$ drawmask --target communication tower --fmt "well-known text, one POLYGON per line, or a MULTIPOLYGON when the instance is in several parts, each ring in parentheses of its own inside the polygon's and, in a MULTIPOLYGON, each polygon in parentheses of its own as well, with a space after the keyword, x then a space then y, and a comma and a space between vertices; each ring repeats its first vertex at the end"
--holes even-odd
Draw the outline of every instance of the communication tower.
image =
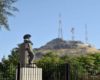
POLYGON ((71 30, 72 36, 72 41, 76 40, 75 39, 75 28, 73 26, 71 30))
POLYGON ((88 43, 88 35, 87 24, 85 24, 85 42, 88 43))
POLYGON ((59 23, 58 34, 58 38, 63 39, 63 38, 62 25, 61 14, 59 14, 59 23))

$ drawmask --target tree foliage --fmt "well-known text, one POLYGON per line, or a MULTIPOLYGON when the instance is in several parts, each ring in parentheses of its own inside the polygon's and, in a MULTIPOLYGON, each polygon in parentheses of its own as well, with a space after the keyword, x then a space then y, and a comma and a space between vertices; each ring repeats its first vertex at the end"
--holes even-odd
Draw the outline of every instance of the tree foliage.
POLYGON ((8 16, 12 16, 14 11, 18 11, 18 9, 12 5, 18 0, 0 0, 0 29, 1 27, 2 26, 9 30, 8 20, 8 16))
MULTIPOLYGON (((72 77, 71 76, 72 80, 76 78, 76 77, 80 80, 84 80, 82 79, 87 80, 91 79, 89 80, 93 79, 94 75, 96 78, 93 80, 99 80, 100 76, 100 53, 90 54, 86 55, 82 56, 84 55, 77 57, 69 57, 67 56, 59 57, 56 55, 53 54, 55 53, 51 54, 53 53, 50 53, 46 54, 43 58, 36 62, 40 65, 42 64, 46 64, 50 66, 51 66, 50 69, 54 69, 56 64, 66 64, 66 63, 70 64, 70 73, 72 77)), ((45 66, 43 65, 40 67, 45 68, 45 66)))
POLYGON ((15 78, 16 70, 18 62, 18 57, 19 59, 18 54, 18 52, 16 48, 12 50, 10 55, 9 55, 7 60, 5 57, 3 58, 1 63, 0 64, 0 77, 1 75, 0 79, 2 77, 8 80, 14 80, 15 78))
MULTIPOLYGON (((99 76, 100 78, 100 53, 90 54, 82 56, 74 57, 67 56, 59 57, 58 54, 57 56, 55 52, 48 52, 48 53, 44 55, 41 59, 35 61, 38 67, 41 67, 46 71, 44 72, 48 71, 54 74, 55 74, 56 70, 57 70, 56 67, 56 66, 60 64, 60 65, 68 63, 69 65, 70 63, 70 68, 71 68, 70 72, 72 76, 72 80, 77 76, 78 76, 78 79, 81 80, 85 78, 85 77, 88 78, 86 77, 87 75, 90 79, 91 80, 92 77, 94 76, 98 77, 99 76), (45 65, 47 65, 48 69, 47 69, 45 65), (55 70, 55 72, 51 72, 53 71, 55 70)), ((3 73, 3 76, 6 76, 10 77, 10 80, 13 79, 15 74, 13 73, 15 73, 18 62, 19 57, 18 53, 18 49, 16 48, 12 50, 10 56, 9 54, 8 59, 3 58, 1 63, 0 64, 0 73, 5 71, 6 75, 3 73), (14 75, 11 75, 12 74, 14 75)), ((61 69, 64 66, 60 66, 61 69)), ((99 80, 98 78, 95 80, 99 80)), ((61 73, 63 73, 62 71, 61 73)), ((1 74, 0 76, 2 76, 1 74)), ((87 78, 86 80, 88 80, 87 78)))

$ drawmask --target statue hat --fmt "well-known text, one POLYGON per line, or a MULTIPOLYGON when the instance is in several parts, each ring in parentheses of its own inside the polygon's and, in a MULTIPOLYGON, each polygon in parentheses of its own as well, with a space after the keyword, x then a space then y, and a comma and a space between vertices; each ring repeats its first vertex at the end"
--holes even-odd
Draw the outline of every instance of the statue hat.
POLYGON ((30 34, 26 34, 22 37, 25 39, 28 39, 32 36, 30 34))

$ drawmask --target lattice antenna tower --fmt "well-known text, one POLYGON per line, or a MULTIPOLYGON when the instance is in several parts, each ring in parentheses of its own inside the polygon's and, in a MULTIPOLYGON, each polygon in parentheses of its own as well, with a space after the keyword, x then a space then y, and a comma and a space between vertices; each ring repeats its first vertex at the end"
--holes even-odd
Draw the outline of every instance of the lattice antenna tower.
POLYGON ((71 30, 72 36, 72 41, 76 40, 75 39, 75 28, 73 26, 71 30))
POLYGON ((85 24, 85 42, 88 43, 88 35, 87 24, 85 24))
POLYGON ((59 14, 59 23, 58 34, 58 38, 63 39, 63 35, 62 26, 61 14, 59 14))

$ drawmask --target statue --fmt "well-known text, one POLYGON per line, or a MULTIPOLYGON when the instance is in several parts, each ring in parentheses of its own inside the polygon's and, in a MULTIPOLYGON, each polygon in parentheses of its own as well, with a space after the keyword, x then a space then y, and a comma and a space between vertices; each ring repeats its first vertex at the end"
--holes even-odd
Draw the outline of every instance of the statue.
POLYGON ((20 44, 18 46, 20 47, 18 48, 19 54, 19 62, 18 67, 16 71, 16 80, 42 80, 42 68, 38 68, 36 64, 35 63, 31 63, 33 62, 34 54, 32 47, 33 44, 30 39, 31 37, 31 35, 29 34, 27 34, 23 36, 24 41, 20 44))
POLYGON ((26 34, 25 36, 24 34, 23 40, 24 38, 24 42, 23 43, 19 45, 19 51, 20 55, 19 53, 20 60, 20 64, 22 68, 23 67, 31 65, 34 57, 34 54, 32 46, 34 44, 30 41, 31 35, 30 34, 26 34))

